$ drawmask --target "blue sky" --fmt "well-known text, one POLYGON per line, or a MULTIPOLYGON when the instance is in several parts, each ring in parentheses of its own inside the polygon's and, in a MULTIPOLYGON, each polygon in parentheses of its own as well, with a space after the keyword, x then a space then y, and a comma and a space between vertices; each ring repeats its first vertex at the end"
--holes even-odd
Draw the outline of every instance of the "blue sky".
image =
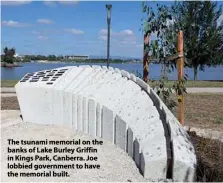
MULTIPOLYGON (((54 2, 38 1, 30 2, 3 2, 1 9, 1 19, 2 23, 1 36, 1 47, 7 46, 16 48, 18 54, 37 54, 46 55, 53 54, 58 55, 62 54, 85 55, 96 55, 105 56, 107 52, 107 14, 105 5, 109 3, 112 4, 111 37, 111 56, 119 56, 142 57, 142 50, 143 36, 139 29, 141 25, 142 11, 141 2, 86 2, 82 1, 76 2, 68 2, 60 1, 54 2)), ((165 4, 169 4, 172 2, 165 2, 165 4)), ((156 5, 151 1, 152 6, 156 5)))

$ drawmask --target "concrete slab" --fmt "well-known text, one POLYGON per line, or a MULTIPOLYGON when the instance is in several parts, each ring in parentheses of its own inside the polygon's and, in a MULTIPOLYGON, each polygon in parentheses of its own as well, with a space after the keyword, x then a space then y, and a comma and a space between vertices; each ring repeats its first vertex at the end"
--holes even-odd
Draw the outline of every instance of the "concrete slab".
POLYGON ((114 143, 114 135, 115 131, 114 126, 114 120, 113 111, 112 111, 106 107, 104 105, 102 108, 102 122, 101 120, 102 124, 102 138, 113 143, 114 143))
POLYGON ((115 144, 121 148, 125 151, 126 151, 127 137, 126 139, 127 131, 126 124, 120 117, 116 116, 115 121, 115 144))

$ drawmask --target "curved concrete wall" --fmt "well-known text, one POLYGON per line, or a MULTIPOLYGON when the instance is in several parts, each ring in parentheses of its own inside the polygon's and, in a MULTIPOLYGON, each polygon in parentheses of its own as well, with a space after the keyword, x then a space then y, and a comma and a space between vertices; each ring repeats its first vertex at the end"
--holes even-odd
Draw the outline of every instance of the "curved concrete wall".
POLYGON ((117 145, 125 151, 132 157, 140 171, 148 180, 156 180, 170 178, 177 181, 194 181, 196 168, 196 158, 194 149, 186 132, 174 116, 151 88, 144 81, 125 71, 117 69, 97 66, 79 66, 65 67, 28 74, 21 79, 15 86, 22 115, 25 122, 29 122, 41 124, 49 124, 67 126, 79 131, 108 140, 117 145))

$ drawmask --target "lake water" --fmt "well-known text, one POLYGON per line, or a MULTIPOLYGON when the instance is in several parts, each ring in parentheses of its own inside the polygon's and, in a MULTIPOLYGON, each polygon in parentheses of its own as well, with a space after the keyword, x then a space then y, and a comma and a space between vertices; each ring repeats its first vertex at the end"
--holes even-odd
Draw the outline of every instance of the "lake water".
MULTIPOLYGON (((7 68, 1 67, 1 79, 4 80, 18 80, 20 79, 27 73, 39 71, 47 69, 52 69, 60 67, 68 66, 72 66, 85 65, 87 64, 64 63, 24 63, 22 67, 7 68)), ((198 80, 223 80, 223 66, 219 66, 217 67, 210 67, 205 68, 205 72, 201 71, 198 72, 198 80)), ((142 64, 138 63, 133 63, 135 64, 112 64, 109 66, 116 68, 117 68, 128 71, 129 72, 138 71, 142 76, 142 64)), ((150 67, 150 78, 156 80, 160 78, 161 66, 162 65, 156 64, 151 64, 150 67)), ((188 80, 193 80, 193 70, 189 68, 185 68, 185 72, 188 76, 188 80)), ((177 73, 175 69, 170 75, 169 73, 169 80, 173 80, 177 79, 177 73)), ((97 65, 106 66, 106 62, 105 64, 88 64, 91 65, 97 65)))

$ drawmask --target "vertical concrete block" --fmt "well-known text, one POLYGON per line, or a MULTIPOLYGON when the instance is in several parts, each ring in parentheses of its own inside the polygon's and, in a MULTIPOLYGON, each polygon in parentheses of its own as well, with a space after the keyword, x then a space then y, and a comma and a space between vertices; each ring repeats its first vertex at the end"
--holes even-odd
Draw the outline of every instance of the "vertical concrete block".
POLYGON ((102 138, 104 138, 104 139, 113 143, 114 143, 114 126, 113 115, 113 111, 112 111, 106 107, 104 105, 102 108, 102 138))
POLYGON ((196 175, 196 165, 197 163, 196 158, 193 147, 191 146, 190 148, 190 144, 186 144, 182 136, 174 137, 174 138, 172 142, 173 146, 173 178, 178 181, 191 182, 195 181, 196 175))
POLYGON ((102 69, 107 70, 108 70, 107 66, 102 66, 102 69))
POLYGON ((140 156, 140 168, 139 169, 141 174, 145 177, 145 164, 146 166, 145 159, 144 155, 141 151, 140 156))
POLYGON ((77 129, 78 131, 82 131, 83 133, 83 106, 82 97, 83 96, 79 95, 77 97, 77 129))
MULTIPOLYGON (((33 115, 33 118, 37 118, 34 120, 38 120, 38 123, 47 124, 53 124, 52 117, 53 99, 52 93, 52 89, 50 88, 46 88, 40 89, 40 88, 35 92, 38 92, 38 94, 40 96, 35 99, 39 102, 40 106, 36 106, 38 107, 40 111, 33 115), (36 117, 38 116, 35 114, 39 114, 40 116, 36 117), (42 108, 40 107, 43 106, 42 108)), ((31 109, 32 111, 32 106, 31 109)))
POLYGON ((136 76, 134 74, 130 74, 130 80, 134 81, 135 83, 136 81, 136 76))
POLYGON ((117 68, 113 69, 116 71, 114 72, 121 74, 121 71, 117 68))
POLYGON ((63 124, 62 122, 63 126, 64 126, 72 128, 72 113, 73 115, 72 110, 72 93, 68 92, 64 92, 63 95, 63 106, 61 106, 61 107, 63 111, 62 115, 63 117, 63 124))
POLYGON ((133 158, 135 162, 137 167, 139 168, 140 166, 140 145, 138 139, 134 138, 136 139, 133 141, 133 158))
POLYGON ((104 76, 105 78, 106 72, 105 70, 100 70, 100 71, 95 77, 91 79, 91 83, 87 86, 84 88, 83 89, 81 93, 82 93, 82 95, 90 96, 94 96, 94 93, 97 93, 99 89, 98 88, 101 84, 103 81, 104 76))
POLYGON ((165 137, 161 134, 159 134, 153 138, 150 137, 144 138, 144 142, 139 141, 140 147, 141 150, 140 150, 143 155, 140 156, 140 167, 144 172, 144 177, 147 178, 152 178, 155 180, 162 179, 166 179, 167 171, 167 154, 166 141, 165 137), (150 168, 153 167, 152 169, 150 168))
POLYGON ((73 92, 76 93, 82 93, 80 94, 84 96, 84 91, 86 91, 86 89, 90 86, 101 71, 101 69, 91 68, 91 72, 88 72, 88 75, 84 77, 85 79, 76 86, 73 88, 73 92))
POLYGON ((137 77, 136 78, 136 83, 144 90, 149 93, 150 93, 150 88, 148 84, 146 83, 141 79, 137 77))
POLYGON ((60 90, 54 89, 53 94, 53 115, 52 115, 53 117, 54 125, 60 125, 61 127, 63 120, 63 110, 61 106, 63 106, 63 92, 60 90))
POLYGON ((78 130, 78 127, 77 129, 78 124, 76 123, 78 123, 77 118, 78 113, 77 110, 77 96, 74 94, 72 94, 72 125, 73 123, 72 127, 73 125, 72 129, 74 130, 78 130))
POLYGON ((101 69, 101 66, 97 65, 92 65, 92 68, 101 69))
POLYGON ((102 108, 100 104, 98 103, 97 102, 96 111, 96 135, 101 138, 102 136, 102 108))
POLYGON ((130 74, 124 70, 121 70, 121 74, 124 78, 125 77, 129 79, 130 78, 130 74))
POLYGON ((40 124, 52 124, 53 120, 52 119, 52 104, 53 106, 52 99, 52 90, 49 88, 40 87, 32 86, 32 84, 27 83, 27 85, 23 86, 24 85, 19 83, 16 88, 17 95, 21 111, 23 116, 23 120, 26 122, 30 122, 40 124))
POLYGON ((82 115, 83 113, 83 119, 82 117, 83 121, 83 125, 82 123, 83 128, 83 132, 88 133, 88 100, 86 99, 87 98, 83 96, 82 101, 83 103, 82 108, 83 106, 83 111, 82 115))
POLYGON ((125 151, 126 151, 126 140, 127 142, 126 138, 127 132, 126 127, 126 123, 118 116, 116 116, 115 121, 115 144, 121 148, 125 151))
POLYGON ((90 135, 94 136, 98 135, 96 133, 96 104, 94 100, 90 99, 89 98, 88 107, 88 131, 90 135))
POLYGON ((107 70, 114 72, 115 72, 113 67, 109 67, 109 69, 107 70))
POLYGON ((133 133, 130 127, 129 129, 128 127, 127 132, 127 143, 126 152, 127 152, 129 156, 133 158, 133 133))

